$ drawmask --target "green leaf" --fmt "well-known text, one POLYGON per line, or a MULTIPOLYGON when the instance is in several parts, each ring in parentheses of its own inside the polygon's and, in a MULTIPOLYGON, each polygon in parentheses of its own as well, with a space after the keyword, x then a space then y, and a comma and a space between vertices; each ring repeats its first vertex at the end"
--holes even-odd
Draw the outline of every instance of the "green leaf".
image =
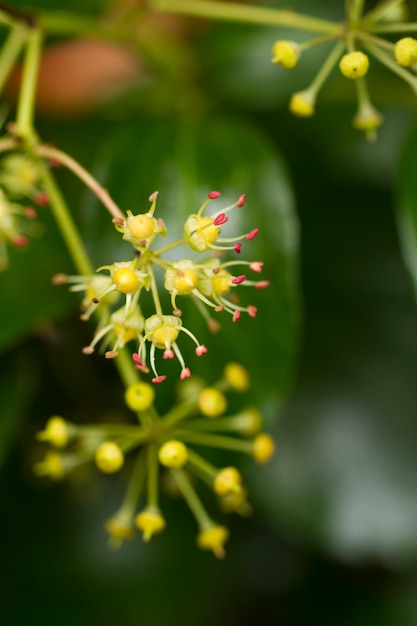
POLYGON ((417 125, 415 125, 408 137, 401 157, 398 175, 397 196, 397 222, 404 261, 410 273, 416 295, 417 295, 417 178, 416 174, 417 168, 417 125))
POLYGON ((0 273, 0 290, 2 294, 0 312, 0 349, 8 348, 25 338, 44 323, 49 323, 58 317, 62 316, 74 306, 74 302, 69 296, 66 289, 52 285, 51 280, 54 274, 66 270, 70 267, 68 257, 51 216, 46 209, 40 209, 40 219, 42 223, 43 233, 32 239, 26 249, 9 249, 10 263, 9 267, 0 273))
POLYGON ((0 382, 0 396, 2 404, 2 408, 0 418, 0 467, 3 465, 9 448, 17 437, 23 423, 23 421, 32 400, 37 380, 35 365, 32 361, 30 364, 21 362, 21 359, 13 359, 9 357, 7 363, 7 367, 3 367, 0 382))
MULTIPOLYGON (((257 305, 259 311, 257 319, 242 318, 235 325, 226 313, 218 316, 223 328, 216 336, 210 336, 205 322, 194 306, 187 307, 186 298, 179 299, 179 306, 184 310, 183 321, 209 348, 209 355, 197 361, 190 355, 190 367, 194 373, 205 374, 212 380, 226 361, 239 360, 253 372, 255 395, 260 401, 268 392, 279 398, 288 390, 293 374, 299 322, 299 305, 297 275, 298 235, 292 190, 283 160, 266 136, 246 120, 210 117, 199 123, 175 124, 137 120, 107 140, 101 151, 97 171, 101 181, 110 191, 123 210, 130 210, 135 214, 149 209, 148 197, 156 188, 159 192, 156 214, 166 222, 169 234, 168 242, 182 236, 183 224, 189 214, 195 213, 213 189, 221 191, 222 197, 214 201, 208 209, 209 214, 237 200, 242 193, 247 193, 246 205, 231 212, 226 236, 238 235, 259 227, 259 234, 253 241, 245 241, 239 256, 232 252, 229 258, 265 261, 263 274, 255 274, 243 266, 239 273, 246 273, 255 280, 263 279, 271 281, 270 287, 264 290, 242 288, 242 303, 257 305)), ((97 205, 89 196, 84 208, 88 242, 98 265, 131 258, 131 246, 116 238, 107 218, 98 217, 97 205)), ((193 253, 184 245, 177 258, 189 258, 193 253)), ((168 314, 171 309, 167 298, 165 309, 168 314)))

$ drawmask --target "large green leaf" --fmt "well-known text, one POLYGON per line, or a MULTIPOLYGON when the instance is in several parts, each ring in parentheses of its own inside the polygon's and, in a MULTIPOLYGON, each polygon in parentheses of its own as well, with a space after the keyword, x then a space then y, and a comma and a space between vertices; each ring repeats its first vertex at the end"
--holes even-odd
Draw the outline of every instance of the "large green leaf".
POLYGON ((416 174, 417 168, 417 125, 415 125, 408 136, 404 150, 401 159, 398 176, 397 199, 397 221, 404 260, 410 273, 416 293, 417 295, 417 178, 416 174))
MULTIPOLYGON (((201 123, 172 124, 139 120, 121 129, 103 145, 96 173, 125 211, 144 212, 149 208, 148 197, 155 189, 160 191, 156 216, 165 219, 171 240, 181 236, 184 222, 189 214, 196 212, 211 190, 222 191, 223 197, 212 203, 216 210, 234 201, 243 193, 248 194, 245 207, 232 212, 228 226, 236 235, 260 227, 258 238, 244 243, 241 255, 233 258, 265 261, 265 268, 262 277, 272 282, 267 290, 245 290, 243 296, 245 303, 258 305, 258 319, 244 318, 234 325, 226 314, 218 318, 223 325, 220 333, 210 338, 203 318, 193 309, 185 310, 187 303, 179 302, 184 311, 183 321, 210 348, 207 357, 191 364, 192 371, 215 377, 218 369, 228 360, 241 360, 253 372, 254 384, 260 397, 265 397, 265 389, 279 397, 288 389, 293 371, 299 319, 297 273, 298 235, 291 188, 283 160, 266 137, 244 119, 220 118, 205 118, 201 123)), ((89 248, 94 251, 97 265, 130 258, 131 246, 120 239, 109 226, 109 218, 97 218, 97 203, 89 195, 84 210, 89 248)), ((190 252, 185 246, 177 258, 190 258, 190 252)))
POLYGON ((0 273, 0 288, 1 296, 0 319, 0 349, 8 348, 27 336, 45 323, 49 323, 54 319, 63 315, 73 307, 73 303, 66 290, 58 288, 51 283, 51 279, 55 273, 70 269, 69 259, 57 229, 47 209, 40 209, 40 219, 42 231, 37 237, 32 238, 27 248, 14 250, 10 249, 10 264, 8 268, 0 273))

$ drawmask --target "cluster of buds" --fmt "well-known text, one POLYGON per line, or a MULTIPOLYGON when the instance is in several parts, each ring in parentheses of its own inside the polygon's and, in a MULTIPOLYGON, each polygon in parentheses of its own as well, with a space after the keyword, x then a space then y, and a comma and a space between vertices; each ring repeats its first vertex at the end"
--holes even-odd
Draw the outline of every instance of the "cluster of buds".
POLYGON ((311 48, 333 42, 333 47, 312 82, 306 89, 294 93, 290 99, 289 108, 294 115, 305 118, 314 115, 317 94, 333 69, 337 64, 342 75, 355 83, 358 106, 356 114, 352 121, 354 127, 364 132, 368 140, 375 140, 376 130, 383 121, 383 116, 371 102, 365 78, 371 65, 369 55, 407 82, 417 96, 417 40, 409 35, 393 42, 379 35, 388 34, 415 32, 416 24, 408 23, 405 2, 401 0, 386 0, 367 13, 363 11, 363 0, 347 0, 346 5, 346 22, 330 24, 324 35, 301 43, 287 40, 279 40, 274 43, 272 53, 272 61, 289 70, 296 66, 302 54, 311 48))
POLYGON ((145 382, 137 382, 127 387, 125 394, 126 406, 137 416, 138 424, 109 424, 75 425, 56 415, 49 419, 44 430, 38 433, 38 439, 50 445, 43 459, 35 465, 35 472, 59 481, 85 463, 93 462, 100 471, 106 474, 113 474, 124 468, 129 452, 132 459, 128 486, 121 506, 104 524, 114 547, 133 536, 137 530, 142 531, 145 542, 165 528, 166 523, 159 505, 159 489, 182 496, 195 518, 198 526, 197 545, 204 550, 210 550, 218 557, 224 556, 224 546, 229 534, 227 527, 212 520, 198 494, 197 480, 203 482, 213 494, 224 513, 249 514, 248 492, 238 469, 232 465, 216 466, 193 449, 202 446, 249 455, 258 463, 266 463, 274 453, 275 445, 269 434, 262 432, 262 419, 258 409, 249 406, 232 415, 227 414, 228 392, 245 392, 250 385, 247 370, 237 363, 229 363, 225 368, 221 379, 210 387, 199 381, 189 380, 179 384, 179 399, 163 417, 157 414, 153 405, 155 392, 153 386, 145 382))
POLYGON ((134 248, 133 259, 100 267, 97 271, 107 273, 88 276, 67 276, 60 274, 54 277, 55 284, 68 283, 71 290, 83 292, 82 319, 89 319, 93 313, 98 315, 98 327, 90 344, 83 349, 84 353, 91 354, 99 344, 106 358, 114 358, 127 343, 136 342, 136 350, 132 356, 136 368, 144 373, 153 372, 152 383, 161 383, 167 376, 157 373, 156 354, 160 351, 163 360, 177 358, 180 364, 180 379, 188 378, 191 373, 185 362, 178 344, 179 336, 186 335, 194 343, 196 356, 204 355, 208 350, 183 323, 181 310, 178 304, 179 297, 192 299, 204 316, 211 331, 215 332, 221 327, 215 317, 222 312, 228 313, 234 323, 244 314, 254 318, 257 312, 255 305, 242 305, 235 294, 236 289, 246 285, 260 290, 268 285, 267 281, 250 280, 242 271, 247 269, 255 275, 262 271, 263 263, 259 261, 250 262, 238 259, 222 261, 226 250, 240 256, 243 241, 249 241, 257 235, 258 228, 235 238, 221 237, 221 228, 228 220, 229 211, 244 206, 245 196, 241 196, 236 202, 211 215, 204 212, 209 202, 222 195, 214 190, 196 213, 189 216, 184 225, 182 238, 159 248, 154 247, 158 237, 168 235, 164 221, 155 217, 157 192, 150 196, 151 207, 148 212, 134 215, 129 211, 125 219, 114 219, 115 227, 134 248), (165 254, 183 245, 188 248, 187 258, 174 261, 168 259, 165 254), (161 301, 156 272, 163 273, 164 292, 168 295, 168 305, 161 301), (215 255, 200 261, 188 257, 213 251, 215 255), (152 303, 152 315, 145 315, 147 297, 152 303))
POLYGON ((25 247, 28 243, 28 237, 36 234, 37 230, 35 223, 37 216, 37 211, 33 205, 45 206, 48 201, 40 186, 40 172, 37 163, 30 158, 19 153, 10 153, 1 160, 0 168, 0 270, 4 270, 8 264, 7 246, 11 245, 18 248, 25 247))

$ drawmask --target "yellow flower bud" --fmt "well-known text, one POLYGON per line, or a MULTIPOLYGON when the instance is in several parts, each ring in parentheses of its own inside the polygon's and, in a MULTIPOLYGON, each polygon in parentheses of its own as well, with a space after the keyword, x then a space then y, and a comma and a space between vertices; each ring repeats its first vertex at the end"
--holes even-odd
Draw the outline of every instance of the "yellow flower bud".
POLYGON ((253 444, 253 448, 252 453, 254 458, 257 463, 263 464, 269 461, 272 457, 275 451, 275 444, 272 438, 269 434, 265 433, 261 433, 254 439, 253 444))
POLYGON ((354 128, 364 131, 368 140, 372 140, 376 139, 376 135, 375 130, 380 126, 383 121, 382 115, 372 105, 368 103, 360 107, 356 115, 351 122, 354 128))
POLYGON ((395 58, 397 63, 402 66, 406 67, 410 67, 417 62, 417 40, 411 37, 405 37, 396 42, 394 50, 395 58))
POLYGON ((148 238, 154 233, 155 229, 155 219, 145 214, 139 214, 130 219, 127 223, 127 227, 130 233, 134 238, 139 240, 148 238))
POLYGON ((43 459, 34 466, 34 472, 39 476, 47 476, 55 480, 60 480, 64 478, 69 468, 67 468, 62 455, 60 453, 53 451, 48 451, 45 455, 43 459))
POLYGON ((198 400, 198 405, 201 412, 207 417, 214 418, 218 417, 224 413, 227 407, 227 402, 226 398, 222 392, 215 388, 207 387, 200 392, 198 400))
POLYGON ((155 395, 154 388, 148 383, 139 382, 131 385, 125 390, 125 401, 127 406, 133 411, 145 411, 152 405, 155 395))
POLYGON ((166 525, 166 523, 164 519, 158 510, 150 509, 146 509, 135 517, 135 523, 138 528, 143 531, 143 537, 144 541, 149 541, 153 534, 157 534, 163 531, 166 525))
POLYGON ((115 442, 107 441, 101 444, 96 451, 95 456, 95 461, 97 466, 102 472, 110 474, 118 471, 124 465, 124 454, 120 447, 115 442))
POLYGON ((214 525, 200 532, 197 538, 197 543, 200 548, 204 550, 212 550, 217 558, 223 558, 225 554, 224 545, 229 536, 229 532, 226 527, 218 525, 214 525))
POLYGON ((230 493, 236 493, 242 491, 242 477, 239 471, 234 467, 226 467, 218 472, 214 479, 213 486, 215 493, 220 496, 225 496, 230 493))
POLYGON ((302 92, 298 92, 292 95, 289 105, 290 112, 294 115, 300 117, 310 117, 314 115, 315 109, 314 107, 315 103, 315 99, 313 95, 307 91, 302 92))
POLYGON ((64 448, 68 444, 70 437, 70 430, 68 424, 62 417, 54 416, 48 420, 44 431, 37 433, 37 440, 48 442, 53 446, 57 448, 64 448))
POLYGON ((295 67, 298 61, 299 57, 299 46, 295 43, 290 41, 284 40, 279 40, 274 43, 272 53, 273 54, 272 61, 274 63, 278 63, 283 67, 287 69, 291 69, 295 67))
POLYGON ((186 446, 180 441, 174 440, 170 440, 161 446, 158 453, 159 462, 166 467, 173 468, 179 468, 183 466, 187 462, 188 458, 188 454, 186 446))
POLYGON ((124 516, 116 514, 110 518, 105 522, 105 529, 112 538, 119 540, 126 540, 131 538, 135 535, 135 530, 131 522, 124 518, 124 516))
POLYGON ((225 377, 231 388, 236 391, 243 392, 248 390, 250 382, 249 377, 248 371, 243 366, 238 363, 232 363, 228 363, 225 367, 224 372, 225 377))
POLYGON ((123 267, 115 270, 112 277, 114 283, 118 291, 126 294, 134 292, 139 286, 139 279, 136 273, 132 268, 123 267))
POLYGON ((341 59, 339 64, 339 68, 342 74, 346 77, 353 80, 358 79, 363 77, 367 74, 369 67, 369 59, 367 55, 360 51, 356 51, 345 54, 341 59))

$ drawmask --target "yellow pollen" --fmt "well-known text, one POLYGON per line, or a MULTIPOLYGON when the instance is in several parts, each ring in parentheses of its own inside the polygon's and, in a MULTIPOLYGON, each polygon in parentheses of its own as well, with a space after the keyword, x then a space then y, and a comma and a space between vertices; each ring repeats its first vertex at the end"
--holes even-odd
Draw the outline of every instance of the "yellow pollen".
POLYGON ((222 272, 212 278, 213 288, 213 293, 218 295, 222 295, 228 293, 231 288, 231 275, 227 272, 222 272))

